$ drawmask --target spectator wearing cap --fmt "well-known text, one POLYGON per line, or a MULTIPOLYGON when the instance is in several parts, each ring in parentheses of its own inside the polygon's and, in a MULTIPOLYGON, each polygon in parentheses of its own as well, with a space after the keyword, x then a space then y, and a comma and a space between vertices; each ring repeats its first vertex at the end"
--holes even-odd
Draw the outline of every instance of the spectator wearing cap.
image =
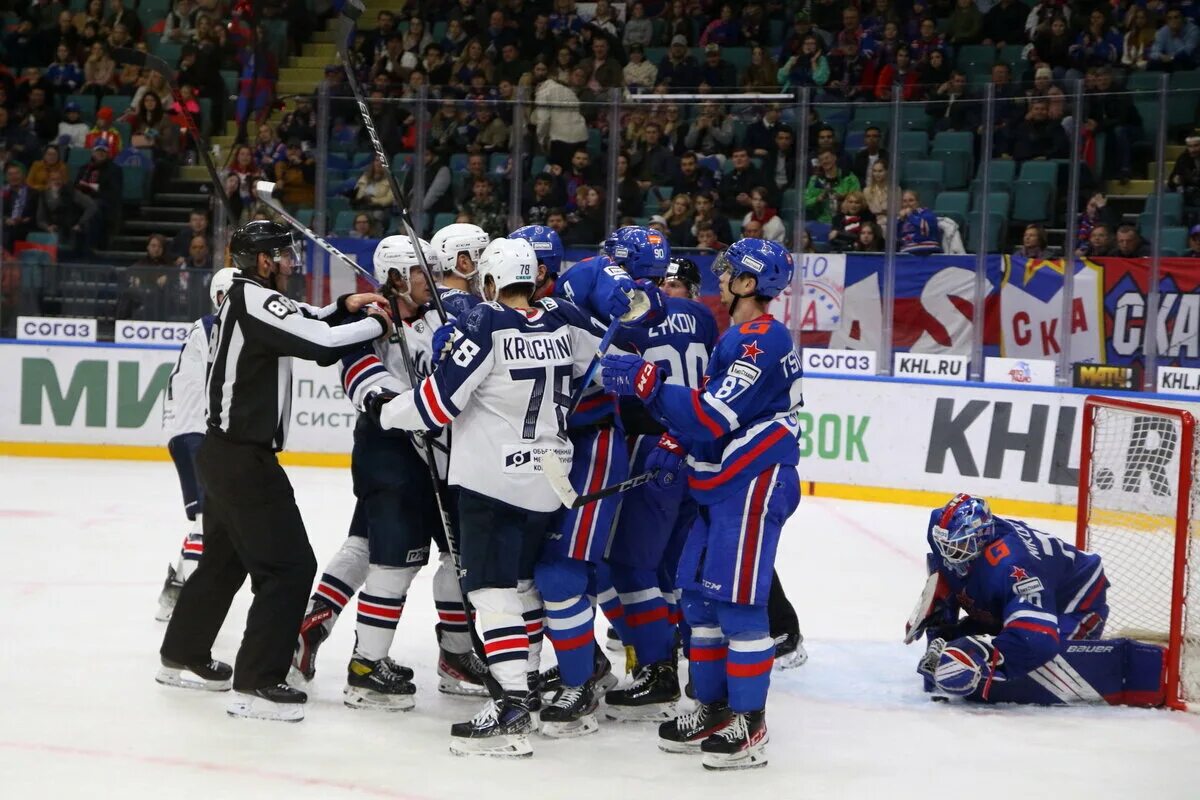
POLYGON ((623 70, 625 85, 631 89, 636 88, 651 89, 657 84, 658 71, 656 66, 645 59, 644 50, 642 44, 633 44, 627 46, 628 61, 623 70))
POLYGON ((742 40, 741 20, 737 18, 733 5, 724 2, 721 7, 718 18, 710 21, 701 34, 699 42, 702 47, 712 44, 727 46, 738 46, 742 40))
POLYGON ((649 228, 657 231, 665 235, 669 235, 669 227, 664 216, 660 215, 654 215, 649 218, 647 226, 649 228))
POLYGON ((591 48, 592 56, 583 60, 579 65, 587 77, 587 87, 596 92, 608 89, 624 87, 624 74, 622 65, 610 54, 610 47, 608 39, 601 37, 597 37, 592 40, 591 48))
POLYGON ((120 132, 113 127, 114 112, 112 108, 105 106, 98 110, 96 116, 96 124, 88 133, 85 140, 85 146, 91 150, 98 146, 106 146, 110 158, 115 157, 124 148, 120 132))
POLYGON ((82 121, 79 104, 72 101, 65 104, 63 118, 58 125, 56 143, 70 147, 86 147, 86 140, 89 130, 88 125, 82 121))
POLYGON ((642 47, 649 47, 653 40, 653 34, 654 28, 652 20, 646 16, 644 3, 640 2, 634 2, 631 7, 629 17, 626 22, 622 38, 627 51, 635 45, 642 47))
POLYGON ((1171 189, 1182 194, 1187 216, 1192 221, 1200 221, 1200 136, 1192 135, 1185 139, 1185 152, 1180 155, 1175 164, 1168 180, 1171 189))
POLYGON ((1188 245, 1188 250, 1181 254, 1185 257, 1194 258, 1200 258, 1200 223, 1192 227, 1189 232, 1188 245))
POLYGON ((704 63, 700 65, 700 80, 699 91, 704 92, 711 90, 728 91, 736 89, 737 85, 736 67, 721 57, 721 46, 715 43, 710 43, 705 46, 705 56, 704 63))
POLYGON ((98 239, 101 244, 119 226, 123 182, 120 167, 111 161, 109 145, 98 141, 91 147, 92 155, 91 160, 80 168, 74 185, 76 189, 88 196, 95 202, 99 210, 97 218, 100 235, 98 239))
POLYGON ((15 242, 26 240, 29 232, 33 229, 38 207, 39 193, 27 184, 25 168, 21 164, 10 162, 5 166, 5 184, 2 195, 3 233, 3 250, 11 251, 15 242))
POLYGON ((1200 29, 1190 20, 1185 19, 1181 8, 1175 7, 1167 11, 1164 24, 1156 33, 1148 60, 1148 69, 1171 72, 1191 70, 1196 66, 1200 44, 1200 29))
POLYGON ((672 38, 667 54, 658 65, 658 85, 666 86, 671 92, 691 92, 697 89, 700 82, 700 72, 694 59, 688 54, 688 42, 685 36, 678 34, 672 38))

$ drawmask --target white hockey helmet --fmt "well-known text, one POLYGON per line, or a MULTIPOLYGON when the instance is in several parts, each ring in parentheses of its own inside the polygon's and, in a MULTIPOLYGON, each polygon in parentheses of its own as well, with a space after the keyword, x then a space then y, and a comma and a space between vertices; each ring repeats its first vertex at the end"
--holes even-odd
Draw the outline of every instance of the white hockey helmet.
POLYGON ((231 287, 235 276, 238 272, 236 268, 226 267, 215 272, 210 280, 210 298, 215 309, 220 306, 220 301, 217 294, 227 295, 231 287))
MULTIPOLYGON (((392 235, 381 240, 374 251, 373 260, 373 273, 381 288, 387 286, 391 270, 396 270, 406 285, 410 283, 411 268, 418 265, 418 257, 409 237, 405 235, 392 235)), ((423 240, 419 240, 427 261, 431 267, 434 261, 434 253, 429 243, 423 240)))
POLYGON ((486 299, 495 301, 496 297, 487 298, 486 285, 488 276, 492 278, 497 296, 501 290, 513 285, 527 283, 532 285, 536 282, 538 262, 532 243, 525 239, 496 239, 486 246, 478 263, 480 285, 486 299))
POLYGON ((451 272, 467 280, 475 278, 479 272, 479 264, 484 249, 489 245, 490 236, 479 226, 466 223, 454 223, 444 227, 434 234, 431 243, 442 273, 451 272), (467 253, 475 267, 473 271, 465 273, 458 269, 458 255, 463 252, 467 253))

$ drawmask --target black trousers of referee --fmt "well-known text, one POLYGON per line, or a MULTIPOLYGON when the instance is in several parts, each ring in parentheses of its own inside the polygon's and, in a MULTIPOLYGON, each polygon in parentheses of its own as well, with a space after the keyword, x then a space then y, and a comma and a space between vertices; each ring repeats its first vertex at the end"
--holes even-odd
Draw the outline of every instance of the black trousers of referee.
POLYGON ((182 588, 160 650, 162 657, 184 664, 206 662, 233 598, 249 574, 254 597, 234 667, 233 688, 244 692, 284 683, 317 567, 291 485, 274 452, 263 446, 233 443, 216 435, 207 435, 197 455, 197 465, 207 493, 204 525, 205 548, 196 570, 182 588))
POLYGON ((768 611, 770 634, 773 639, 785 634, 799 634, 798 619, 794 608, 786 596, 777 571, 775 571, 768 601, 768 611))

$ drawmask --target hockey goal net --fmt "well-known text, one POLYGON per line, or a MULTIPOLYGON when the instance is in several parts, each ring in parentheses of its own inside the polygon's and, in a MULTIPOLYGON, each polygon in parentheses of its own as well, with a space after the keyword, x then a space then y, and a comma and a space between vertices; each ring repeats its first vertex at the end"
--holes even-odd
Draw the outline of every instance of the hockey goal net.
POLYGON ((1100 554, 1110 585, 1106 599, 1110 610, 1104 636, 1162 643, 1167 650, 1164 687, 1168 705, 1174 708, 1200 710, 1200 561, 1193 563, 1192 558, 1200 559, 1200 524, 1196 516, 1200 508, 1200 492, 1195 481, 1197 462, 1195 419, 1186 406, 1162 405, 1088 396, 1084 408, 1077 517, 1077 547, 1100 554))

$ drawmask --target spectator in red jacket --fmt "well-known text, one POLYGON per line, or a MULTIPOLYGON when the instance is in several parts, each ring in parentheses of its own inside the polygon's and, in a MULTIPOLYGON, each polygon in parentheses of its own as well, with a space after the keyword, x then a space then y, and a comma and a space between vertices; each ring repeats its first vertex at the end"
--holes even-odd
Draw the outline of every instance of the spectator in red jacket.
POLYGON ((879 72, 875 88, 876 98, 882 100, 891 100, 892 86, 899 86, 903 100, 910 101, 918 99, 920 95, 920 87, 918 83, 918 73, 911 61, 909 48, 900 46, 895 55, 895 64, 884 66, 879 72))

